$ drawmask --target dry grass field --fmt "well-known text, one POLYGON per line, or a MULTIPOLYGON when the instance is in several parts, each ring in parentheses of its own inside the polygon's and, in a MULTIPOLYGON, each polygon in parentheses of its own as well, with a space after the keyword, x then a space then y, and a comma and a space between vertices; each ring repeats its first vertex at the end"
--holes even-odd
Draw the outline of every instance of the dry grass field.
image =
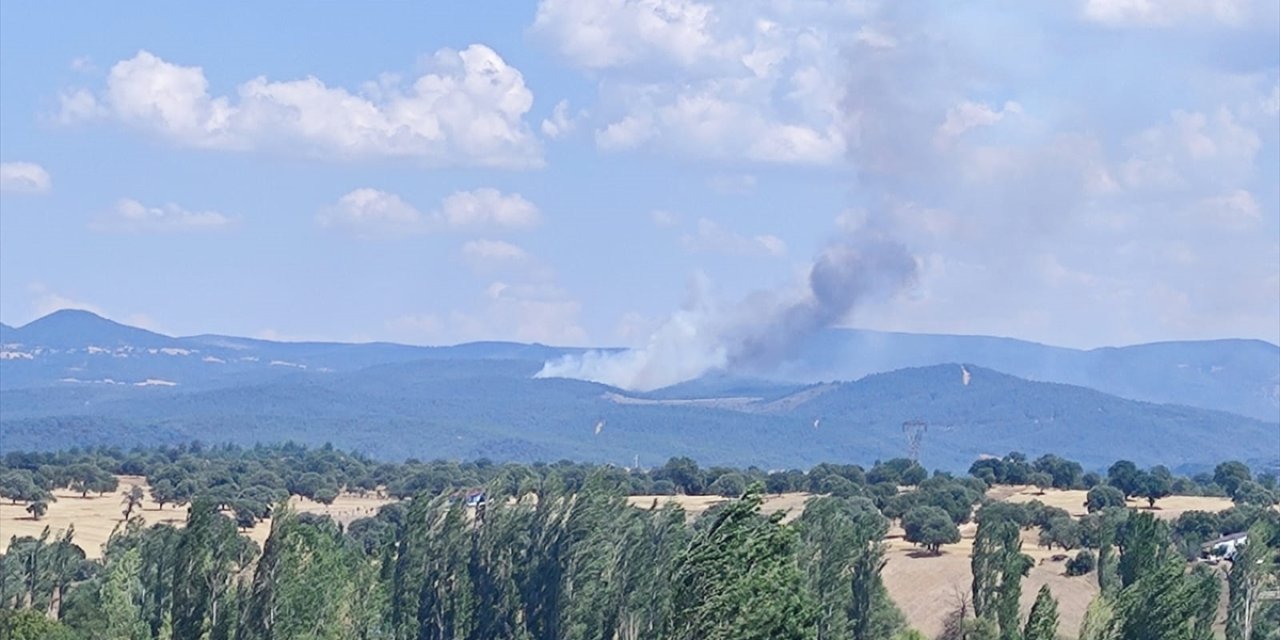
MULTIPOLYGON (((47 525, 54 536, 74 525, 74 540, 91 559, 101 557, 103 546, 116 526, 122 522, 123 498, 134 484, 142 487, 148 495, 140 511, 135 510, 148 524, 165 523, 181 525, 186 521, 187 508, 168 505, 163 510, 149 498, 149 487, 142 477, 120 476, 120 487, 116 493, 101 496, 91 493, 84 499, 77 493, 62 490, 54 493, 58 501, 50 503, 47 514, 38 521, 32 520, 24 503, 12 504, 0 501, 0 551, 6 549, 12 536, 38 536, 47 525)), ((379 507, 391 501, 372 496, 362 497, 344 494, 328 506, 294 496, 289 502, 296 511, 326 514, 345 524, 359 518, 374 515, 379 507)), ((271 522, 267 519, 245 533, 261 545, 270 533, 271 522)))
MULTIPOLYGON (((971 585, 970 560, 976 524, 961 526, 962 539, 960 543, 944 546, 940 556, 929 556, 903 540, 901 529, 890 530, 888 561, 883 574, 886 587, 913 626, 931 637, 939 632, 945 617, 956 605, 958 594, 968 593, 971 585)), ((1038 529, 1022 532, 1023 551, 1037 562, 1023 585, 1022 606, 1025 617, 1041 585, 1047 584, 1059 602, 1060 628, 1063 634, 1074 636, 1079 627, 1088 604, 1098 591, 1095 575, 1066 577, 1064 563, 1050 560, 1052 556, 1063 553, 1059 548, 1051 551, 1038 547, 1038 529)), ((1048 490, 1043 495, 1034 487, 1002 487, 995 487, 988 495, 993 499, 1018 503, 1038 500, 1048 505, 1066 509, 1074 518, 1085 515, 1085 491, 1065 490, 1048 490)), ((1189 510, 1220 511, 1233 506, 1228 498, 1171 496, 1157 502, 1153 513, 1162 518, 1172 519, 1189 510)), ((1146 509, 1146 501, 1130 501, 1130 506, 1146 509)))
MULTIPOLYGON (((987 494, 994 499, 1022 503, 1038 500, 1046 505, 1064 509, 1074 517, 1081 517, 1086 514, 1085 503, 1087 492, 1082 490, 1048 490, 1042 496, 1035 487, 997 487, 987 494)), ((1169 496, 1156 502, 1155 509, 1150 511, 1159 518, 1168 519, 1175 519, 1186 511, 1197 510, 1215 512, 1230 508, 1233 504, 1229 498, 1219 497, 1169 496)), ((1129 499, 1128 506, 1147 511, 1147 501, 1143 499, 1129 499)))
MULTIPOLYGON (((902 539, 902 531, 896 527, 890 531, 888 560, 882 575, 887 589, 912 626, 931 637, 940 632, 946 615, 956 607, 960 597, 968 594, 971 587, 970 556, 977 525, 969 524, 961 527, 962 539, 960 543, 943 547, 941 555, 931 556, 902 539)), ((1051 561, 1049 557, 1062 552, 1058 550, 1051 552, 1036 546, 1037 530, 1023 532, 1023 550, 1037 562, 1023 584, 1022 605, 1024 616, 1028 612, 1040 587, 1047 583, 1059 602, 1060 630, 1072 634, 1078 629, 1088 604, 1098 591, 1095 575, 1070 578, 1064 575, 1064 563, 1051 561)))
MULTIPOLYGON (((628 497, 628 504, 641 508, 649 508, 654 505, 661 506, 669 502, 674 502, 685 510, 689 519, 693 518, 716 505, 725 502, 729 499, 718 496, 654 495, 639 495, 628 497)), ((804 502, 815 494, 801 492, 794 493, 770 494, 766 496, 762 505, 762 512, 768 514, 778 511, 787 512, 782 522, 791 522, 803 512, 804 502)))

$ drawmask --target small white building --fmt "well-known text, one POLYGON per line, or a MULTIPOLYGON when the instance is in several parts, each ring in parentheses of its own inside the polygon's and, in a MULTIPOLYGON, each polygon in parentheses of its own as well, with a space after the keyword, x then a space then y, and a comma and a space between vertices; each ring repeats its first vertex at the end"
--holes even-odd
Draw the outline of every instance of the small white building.
POLYGON ((1241 532, 1216 539, 1208 542, 1202 545, 1202 557, 1209 560, 1231 560, 1234 556, 1239 548, 1246 543, 1248 538, 1247 533, 1241 532))

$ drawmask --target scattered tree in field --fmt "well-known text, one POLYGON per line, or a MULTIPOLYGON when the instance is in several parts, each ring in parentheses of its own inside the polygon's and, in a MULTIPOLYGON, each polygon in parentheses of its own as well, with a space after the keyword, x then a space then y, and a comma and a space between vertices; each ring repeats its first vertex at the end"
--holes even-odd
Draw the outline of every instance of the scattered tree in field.
POLYGON ((1233 495, 1233 502, 1238 505, 1251 505, 1263 507, 1269 507, 1277 503, 1280 499, 1275 491, 1269 490, 1259 483, 1252 481, 1244 481, 1237 487, 1233 495))
POLYGON ((901 519, 906 541, 925 547, 932 555, 939 555, 941 546, 945 544, 953 544, 960 541, 960 531, 945 510, 935 506, 917 506, 906 512, 901 519))
POLYGON ((1222 488, 1228 496, 1234 497, 1241 484, 1252 480, 1252 475, 1248 466, 1238 461, 1227 461, 1216 466, 1213 475, 1213 482, 1222 488))
POLYGON ((1065 489, 1080 488, 1084 483, 1084 474, 1083 469, 1079 463, 1062 458, 1052 454, 1047 454, 1034 461, 1032 468, 1039 472, 1048 473, 1052 478, 1052 484, 1053 488, 1065 489))
POLYGON ((313 498, 316 502, 330 507, 340 494, 336 488, 326 486, 321 488, 314 493, 313 498))
POLYGON ((30 471, 23 469, 9 470, 0 475, 0 498, 9 499, 13 505, 20 501, 28 502, 44 498, 46 492, 36 484, 30 471))
POLYGON ((1090 489, 1087 494, 1085 506, 1089 513, 1100 511, 1108 507, 1125 507, 1125 496, 1124 492, 1114 486, 1106 485, 1099 485, 1090 489))
POLYGON ((1033 472, 1028 477, 1029 483, 1036 486, 1040 495, 1044 495, 1048 489, 1053 487, 1053 476, 1045 472, 1033 472))
POLYGON ((1108 469, 1107 484, 1118 489, 1127 497, 1137 495, 1141 472, 1133 462, 1126 460, 1119 460, 1108 469))
POLYGON ((119 487, 119 482, 116 477, 100 469, 93 479, 87 484, 87 488, 101 496, 107 493, 116 491, 119 487))
POLYGON ((1144 498, 1148 501, 1148 507, 1153 509, 1156 501, 1171 494, 1173 479, 1168 469, 1159 465, 1148 472, 1141 473, 1138 477, 1135 495, 1144 498))
POLYGON ((1065 551, 1071 551, 1082 544, 1084 531, 1082 525, 1077 521, 1068 517, 1060 517, 1052 520, 1041 532, 1039 539, 1041 545, 1051 549, 1055 546, 1059 546, 1065 551))
POLYGON ((27 506, 26 511, 31 514, 33 520, 39 521, 48 511, 48 503, 43 500, 36 500, 27 506))
POLYGON ((151 482, 151 494, 152 500, 156 502, 160 510, 163 510, 165 504, 173 502, 175 498, 175 488, 171 480, 165 478, 161 478, 151 482))
POLYGON ((130 517, 135 509, 140 509, 144 500, 144 493, 140 486, 132 485, 122 502, 125 506, 123 512, 123 519, 127 521, 130 517))

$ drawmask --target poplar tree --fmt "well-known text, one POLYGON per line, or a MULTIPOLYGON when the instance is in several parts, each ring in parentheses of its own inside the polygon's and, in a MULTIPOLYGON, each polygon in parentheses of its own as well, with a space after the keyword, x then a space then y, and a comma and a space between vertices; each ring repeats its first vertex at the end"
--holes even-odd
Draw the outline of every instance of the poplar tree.
POLYGON ((1023 640, 1055 640, 1059 621, 1057 601, 1053 597, 1047 585, 1043 585, 1038 592, 1037 597, 1032 607, 1026 624, 1023 631, 1023 640))

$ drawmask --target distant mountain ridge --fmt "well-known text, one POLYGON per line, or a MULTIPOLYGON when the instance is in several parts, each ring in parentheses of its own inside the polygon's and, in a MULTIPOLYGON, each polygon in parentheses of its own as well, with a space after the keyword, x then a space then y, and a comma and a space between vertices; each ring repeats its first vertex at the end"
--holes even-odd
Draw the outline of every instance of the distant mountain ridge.
POLYGON ((774 372, 717 373, 649 393, 635 393, 587 381, 533 378, 546 360, 585 350, 495 341, 433 348, 391 344, 287 343, 214 335, 175 338, 115 323, 84 312, 63 312, 18 328, 3 328, 0 363, 0 450, 96 445, 126 446, 189 441, 254 443, 289 439, 314 444, 326 442, 383 457, 483 457, 531 461, 570 458, 627 464, 659 464, 671 455, 689 455, 706 462, 782 468, 838 459, 863 463, 905 454, 901 423, 917 419, 930 424, 921 454, 927 465, 960 470, 980 454, 1053 452, 1099 466, 1122 454, 1140 464, 1206 465, 1230 458, 1272 459, 1280 448, 1280 421, 1191 406, 1192 402, 1245 407, 1252 395, 1223 392, 1224 380, 1248 389, 1274 384, 1271 366, 1280 367, 1280 353, 1274 345, 1249 341, 1162 344, 1082 352, 1002 339, 838 331, 820 335, 774 372), (1167 386, 1176 404, 1124 399, 1100 387, 1136 380, 1138 390, 1167 386), (1088 375, 1102 366, 1097 385, 1079 385, 1031 377, 1088 375))
MULTIPOLYGON (((875 373, 954 362, 970 363, 1031 380, 1084 386, 1125 398, 1160 403, 1172 403, 1239 414, 1266 421, 1280 421, 1280 346, 1258 340, 1220 340, 1156 343, 1085 350, 1070 349, 1007 338, 883 332, 831 328, 803 342, 795 356, 766 370, 713 374, 651 393, 657 397, 741 395, 747 388, 766 394, 820 381, 856 380, 875 373)), ((224 384, 244 375, 270 377, 287 370, 349 371, 369 366, 422 359, 504 359, 545 361, 588 349, 507 342, 478 342, 447 346, 426 347, 384 343, 283 342, 218 335, 171 337, 111 321, 87 311, 63 309, 18 328, 4 327, 0 340, 5 345, 0 353, 0 389, 55 385, 66 379, 138 382, 155 378, 195 387, 224 384)))
POLYGON ((176 339, 147 330, 118 323, 88 311, 73 309, 64 309, 52 313, 35 320, 19 328, 7 328, 4 340, 51 348, 72 348, 91 345, 102 347, 109 347, 129 345, 139 347, 165 346, 174 343, 176 339))
POLYGON ((1232 458, 1249 459, 1266 456, 1262 442, 1280 442, 1280 425, 1210 411, 1126 400, 1081 387, 1033 382, 967 364, 970 383, 964 385, 961 365, 949 364, 873 375, 859 381, 802 387, 780 397, 724 403, 642 398, 599 384, 573 380, 532 378, 540 363, 514 360, 421 360, 328 374, 300 372, 267 381, 194 391, 173 387, 90 385, 0 391, 0 450, 95 445, 128 446, 189 441, 252 443, 289 440, 312 444, 330 443, 384 458, 489 458, 498 460, 545 461, 565 458, 653 466, 672 456, 687 455, 709 464, 759 465, 765 468, 807 467, 831 459, 865 464, 907 453, 900 425, 908 419, 930 424, 920 454, 929 466, 961 471, 976 457, 1018 450, 1033 456, 1053 452, 1095 468, 1107 464, 1120 453, 1140 464, 1205 465, 1232 458))
POLYGON ((1234 339, 1152 343, 1129 346, 1078 350, 1005 338, 876 332, 863 330, 836 329, 822 332, 803 344, 798 356, 776 368, 776 378, 790 381, 853 380, 875 373, 949 362, 967 362, 1032 380, 1085 386, 1122 397, 1152 402, 1180 404, 1235 413, 1268 421, 1280 421, 1280 346, 1263 341, 1234 339))

